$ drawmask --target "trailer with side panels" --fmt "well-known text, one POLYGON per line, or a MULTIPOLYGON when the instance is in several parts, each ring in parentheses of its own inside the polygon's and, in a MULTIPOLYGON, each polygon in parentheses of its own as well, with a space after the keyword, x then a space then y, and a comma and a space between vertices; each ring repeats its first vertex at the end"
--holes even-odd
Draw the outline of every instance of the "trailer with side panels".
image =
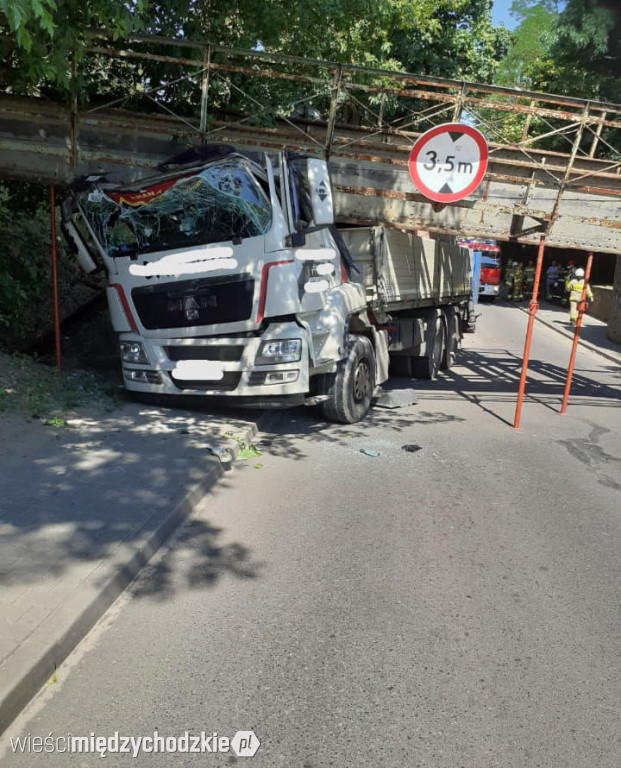
POLYGON ((461 333, 472 321, 470 252, 449 236, 426 237, 381 226, 339 228, 335 222, 330 175, 326 161, 286 151, 243 151, 227 145, 208 145, 191 150, 163 165, 159 173, 129 184, 108 181, 104 175, 77 180, 63 206, 64 231, 87 272, 106 267, 109 279, 107 294, 112 324, 118 334, 125 387, 143 398, 191 396, 224 400, 230 404, 273 407, 320 404, 327 419, 351 424, 365 417, 378 386, 388 379, 390 358, 399 372, 434 379, 440 368, 452 366, 461 333))

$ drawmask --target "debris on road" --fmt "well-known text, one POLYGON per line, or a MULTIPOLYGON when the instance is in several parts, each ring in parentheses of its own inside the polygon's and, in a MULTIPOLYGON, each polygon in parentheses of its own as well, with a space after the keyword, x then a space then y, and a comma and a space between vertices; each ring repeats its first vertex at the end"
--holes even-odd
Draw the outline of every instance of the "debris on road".
POLYGON ((422 448, 422 447, 416 444, 406 444, 402 446, 402 450, 413 453, 423 449, 422 448))
POLYGON ((217 458, 225 469, 230 468, 232 461, 232 456, 228 448, 220 446, 208 446, 207 451, 217 458))
POLYGON ((377 451, 368 449, 361 449, 361 451, 360 452, 366 455, 373 457, 377 457, 381 454, 377 451))
POLYGON ((402 389, 400 390, 393 390, 383 391, 375 404, 378 407, 390 409, 406 407, 418 404, 414 389, 402 389))

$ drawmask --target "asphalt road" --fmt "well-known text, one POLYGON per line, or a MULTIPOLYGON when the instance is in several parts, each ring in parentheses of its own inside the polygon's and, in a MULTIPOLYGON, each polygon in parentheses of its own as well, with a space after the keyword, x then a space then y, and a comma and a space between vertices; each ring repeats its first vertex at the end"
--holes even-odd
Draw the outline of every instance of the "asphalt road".
MULTIPOLYGON (((307 409, 271 415, 260 436, 262 455, 233 468, 169 547, 118 602, 6 736, 121 734, 136 736, 217 733, 223 737, 251 728, 262 744, 253 759, 224 754, 108 755, 104 764, 150 766, 246 764, 293 768, 488 768, 617 768, 621 763, 621 601, 621 372, 610 361, 580 352, 568 416, 557 414, 570 343, 549 329, 537 325, 521 431, 511 429, 526 316, 510 306, 484 305, 477 334, 467 338, 460 365, 440 381, 419 387, 419 404, 394 411, 376 409, 366 422, 350 427, 323 424, 307 409)), ((99 755, 15 754, 5 749, 2 766, 100 766, 99 755)))

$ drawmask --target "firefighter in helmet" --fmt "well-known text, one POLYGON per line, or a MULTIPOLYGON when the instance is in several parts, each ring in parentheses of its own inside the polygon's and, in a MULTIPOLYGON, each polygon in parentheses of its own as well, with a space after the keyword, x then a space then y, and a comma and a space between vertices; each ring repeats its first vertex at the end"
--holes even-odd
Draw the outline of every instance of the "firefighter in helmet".
POLYGON ((522 284, 523 278, 523 263, 513 262, 513 280, 512 291, 509 298, 514 301, 521 301, 523 298, 522 284))
POLYGON ((504 282, 506 289, 506 294, 509 298, 512 292, 513 282, 513 278, 515 267, 517 266, 517 262, 508 262, 505 269, 504 282))
POLYGON ((574 262, 570 260, 567 264, 563 276, 564 284, 566 293, 569 293, 569 283, 573 278, 575 274, 575 269, 574 262))
MULTIPOLYGON (((573 277, 568 284, 570 308, 570 324, 575 326, 578 316, 578 309, 585 283, 584 276, 585 274, 583 268, 577 268, 573 277)), ((586 290, 586 297, 589 301, 593 301, 593 292, 587 283, 586 290)))

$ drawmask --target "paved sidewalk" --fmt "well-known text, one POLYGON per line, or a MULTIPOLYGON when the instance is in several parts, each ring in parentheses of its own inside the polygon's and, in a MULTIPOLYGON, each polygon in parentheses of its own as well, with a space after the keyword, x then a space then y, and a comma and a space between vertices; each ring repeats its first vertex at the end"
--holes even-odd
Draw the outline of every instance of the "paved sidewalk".
MULTIPOLYGON (((621 364, 621 345, 613 343, 606 335, 607 324, 587 314, 584 314, 580 330, 580 345, 614 362, 621 364)), ((574 336, 574 328, 569 325, 569 309, 542 300, 535 319, 561 334, 573 340, 574 336)), ((523 312, 528 312, 528 303, 518 305, 523 312)))
MULTIPOLYGON (((107 415, 68 417, 67 426, 50 427, 37 420, 11 413, 0 414, 0 734, 46 681, 164 541, 187 516, 238 454, 240 440, 246 442, 257 431, 253 413, 249 421, 225 414, 216 417, 196 412, 162 409, 131 403, 107 415)), ((245 553, 218 547, 218 530, 196 531, 198 556, 202 557, 200 578, 212 578, 232 557, 242 561, 245 553)))

